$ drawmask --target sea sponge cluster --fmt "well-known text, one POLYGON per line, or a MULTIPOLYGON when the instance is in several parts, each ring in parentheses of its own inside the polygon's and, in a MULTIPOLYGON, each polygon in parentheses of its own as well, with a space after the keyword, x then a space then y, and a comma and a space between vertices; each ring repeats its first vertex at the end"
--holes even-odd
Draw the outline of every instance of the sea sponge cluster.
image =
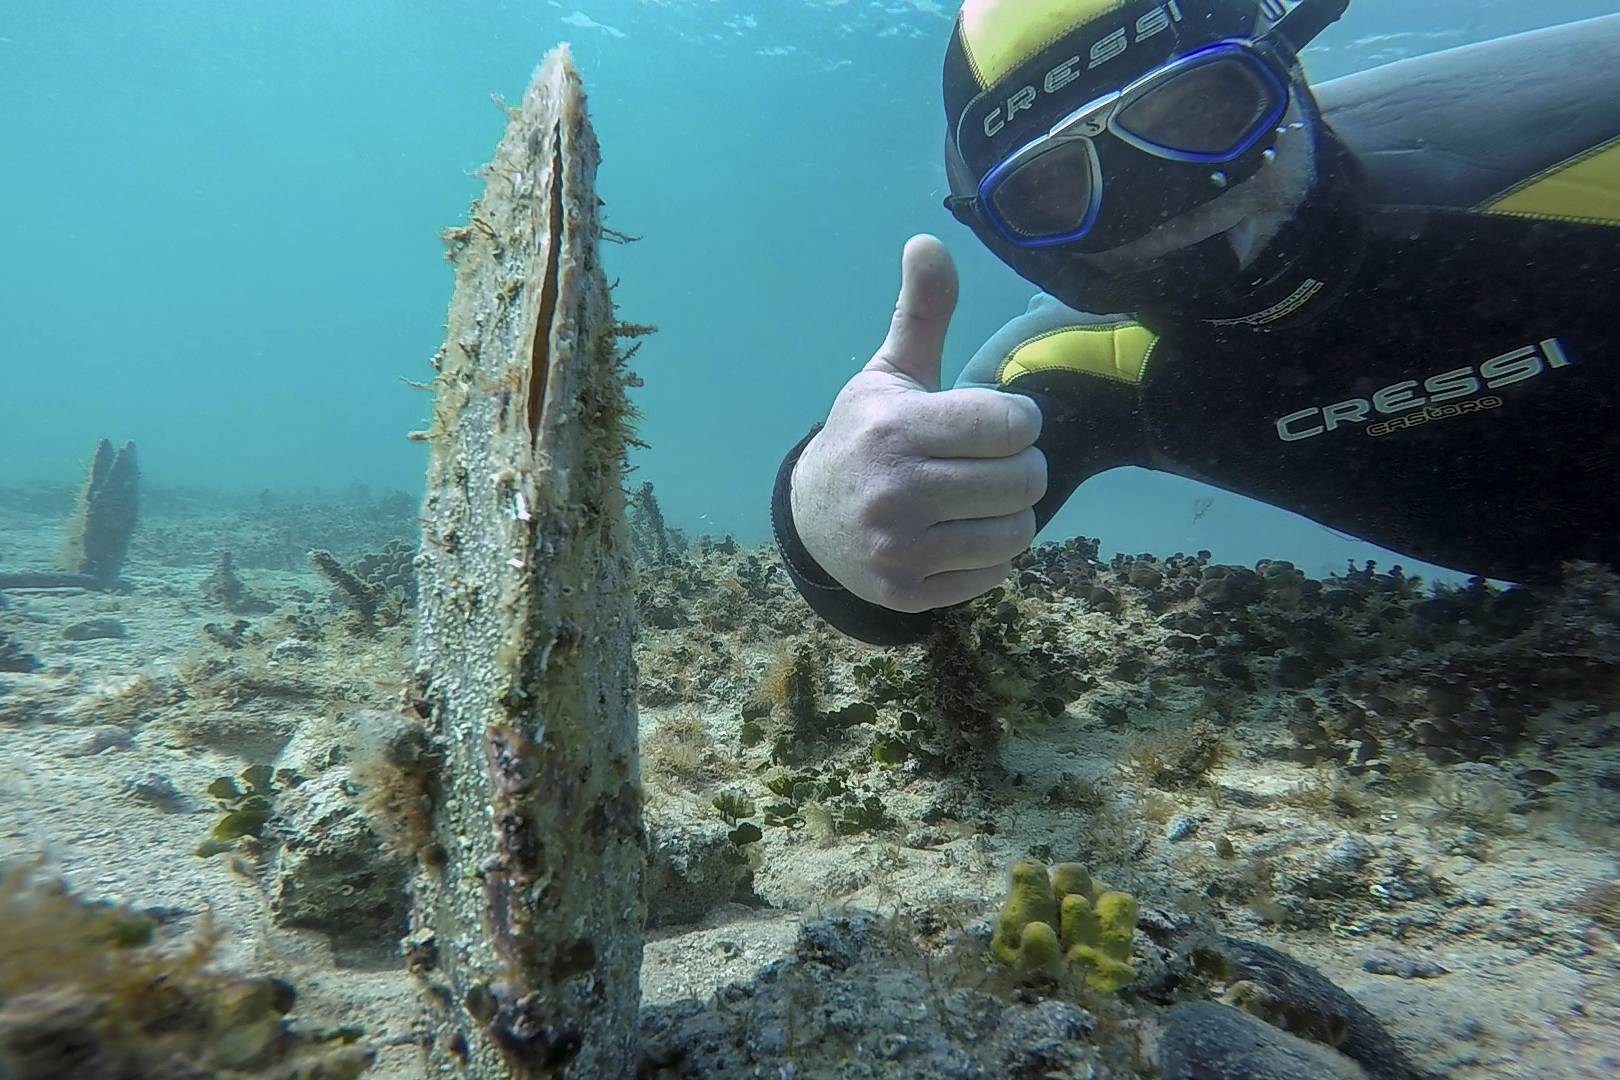
POLYGON ((1078 863, 1059 863, 1049 868, 1039 860, 1025 857, 1011 867, 1009 895, 992 935, 991 950, 998 960, 1031 974, 1056 975, 1068 964, 1091 988, 1111 993, 1125 987, 1135 975, 1129 960, 1138 908, 1136 900, 1126 893, 1105 889, 1078 863))

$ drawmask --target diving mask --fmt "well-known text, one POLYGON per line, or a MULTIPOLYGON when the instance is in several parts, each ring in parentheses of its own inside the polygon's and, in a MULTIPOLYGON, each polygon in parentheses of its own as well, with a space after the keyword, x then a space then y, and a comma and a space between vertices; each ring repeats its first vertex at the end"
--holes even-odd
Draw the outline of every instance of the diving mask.
POLYGON ((1172 56, 1124 86, 1083 103, 1011 151, 983 174, 973 194, 955 193, 945 205, 970 226, 975 216, 1016 249, 1036 249, 1063 246, 1079 251, 1103 251, 1141 236, 1156 226, 1207 203, 1232 186, 1248 179, 1272 158, 1290 102, 1290 73, 1297 50, 1340 15, 1349 0, 1304 0, 1256 39, 1227 38, 1172 56))

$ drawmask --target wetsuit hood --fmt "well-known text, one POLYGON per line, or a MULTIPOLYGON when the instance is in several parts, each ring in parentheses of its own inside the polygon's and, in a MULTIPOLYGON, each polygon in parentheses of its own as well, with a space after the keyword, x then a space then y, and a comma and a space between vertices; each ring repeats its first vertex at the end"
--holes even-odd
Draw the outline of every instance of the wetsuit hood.
POLYGON ((1346 171, 1350 161, 1332 137, 1297 64, 1297 49, 1343 12, 1348 0, 1319 0, 1270 6, 1247 0, 1179 0, 1175 4, 1091 2, 1022 6, 1014 0, 972 0, 964 5, 945 63, 946 161, 951 196, 945 204, 992 252, 1026 279, 1071 307, 1097 312, 1151 314, 1183 320, 1244 322, 1269 316, 1276 305, 1292 313, 1294 291, 1321 292, 1318 259, 1343 254, 1332 242, 1345 232, 1354 186, 1346 171), (1160 194, 1177 217, 1129 212, 1133 196, 1122 196, 1118 235, 1110 239, 1101 227, 1081 240, 1040 243, 1025 242, 992 222, 981 187, 1004 156, 1053 125, 1077 101, 1117 89, 1127 79, 1217 42, 1256 39, 1257 34, 1283 68, 1301 132, 1286 137, 1312 139, 1315 172, 1288 218, 1246 265, 1241 263, 1224 231, 1164 255, 1131 263, 1091 258, 1114 246, 1137 239, 1212 202, 1228 184, 1233 195, 1276 158, 1275 139, 1258 141, 1239 160, 1214 170, 1198 163, 1158 161, 1153 174, 1138 171, 1120 191, 1128 193, 1135 182, 1138 201, 1160 194), (1030 40, 1015 49, 1016 30, 1030 40))

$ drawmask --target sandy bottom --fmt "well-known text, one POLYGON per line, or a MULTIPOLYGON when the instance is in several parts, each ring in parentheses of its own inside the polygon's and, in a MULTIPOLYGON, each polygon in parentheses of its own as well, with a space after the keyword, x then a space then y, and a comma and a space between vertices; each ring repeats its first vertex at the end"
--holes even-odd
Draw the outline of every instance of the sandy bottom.
MULTIPOLYGON (((741 852, 752 869, 751 894, 717 898, 686 923, 650 931, 642 982, 647 1006, 706 999, 791 953, 803 919, 849 907, 967 929, 997 911, 1010 863, 1032 852, 1054 861, 1078 858, 1149 907, 1204 920, 1226 932, 1276 946, 1317 967, 1371 1009, 1419 1066, 1450 1077, 1611 1077, 1620 1073, 1620 958, 1613 912, 1593 905, 1616 881, 1612 739, 1561 744, 1554 760, 1536 756, 1540 727, 1524 740, 1521 760, 1453 766, 1421 795, 1361 784, 1343 798, 1301 796, 1331 787, 1322 770, 1278 758, 1287 733, 1278 717, 1298 691, 1250 690, 1230 713, 1225 756, 1193 785, 1159 787, 1131 769, 1133 748, 1184 728, 1207 711, 1207 701, 1183 685, 1132 691, 1124 717, 1074 701, 1043 725, 1004 736, 989 763, 947 778, 912 761, 880 768, 842 742, 820 758, 867 762, 849 784, 881 799, 885 821, 840 835, 812 799, 793 826, 769 827, 741 852), (1456 784, 1497 784, 1514 812, 1464 814, 1454 797, 1456 784)), ((311 570, 243 567, 242 578, 274 611, 253 615, 235 650, 210 633, 236 621, 198 591, 243 516, 154 518, 155 535, 191 534, 193 551, 164 566, 138 548, 127 571, 132 592, 8 591, 0 628, 44 665, 36 672, 0 673, 0 860, 41 856, 82 895, 168 911, 168 928, 181 939, 204 911, 230 930, 219 963, 283 976, 300 990, 295 1020, 317 1026, 356 1025, 377 1054, 375 1077, 425 1077, 418 989, 384 934, 345 932, 341 910, 319 930, 282 925, 276 899, 286 865, 276 827, 238 851, 197 855, 222 813, 209 784, 263 762, 318 776, 359 710, 393 710, 411 650, 409 620, 355 636, 329 586, 311 570), (94 619, 112 636, 75 640, 94 619)), ((659 687, 658 703, 642 707, 650 807, 659 821, 714 829, 713 794, 731 789, 768 803, 766 747, 746 745, 738 717, 782 655, 780 638, 745 614, 733 623, 649 631, 640 649, 644 683, 659 687), (700 685, 671 688, 671 669, 706 671, 700 685), (682 642, 710 659, 678 658, 682 642)), ((47 565, 60 540, 60 519, 43 512, 0 515, 0 564, 47 565)), ((1077 605, 1071 631, 1095 641, 1119 634, 1119 621, 1077 605)), ((1588 708, 1578 722, 1594 732, 1620 718, 1588 708)), ((855 687, 831 687, 823 705, 859 698, 855 687)), ((1088 697, 1126 692, 1106 679, 1088 697)), ((1567 710, 1538 724, 1575 723, 1567 710)))

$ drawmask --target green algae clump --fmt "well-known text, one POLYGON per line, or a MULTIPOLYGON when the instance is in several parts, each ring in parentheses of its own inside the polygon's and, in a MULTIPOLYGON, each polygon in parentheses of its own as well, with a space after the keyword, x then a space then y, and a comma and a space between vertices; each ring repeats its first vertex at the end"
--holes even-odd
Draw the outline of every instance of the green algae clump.
POLYGON ((306 1037, 288 1021, 297 997, 292 986, 273 976, 248 976, 219 970, 213 963, 221 933, 204 915, 190 941, 167 947, 158 941, 158 919, 125 906, 83 900, 35 863, 0 865, 0 1077, 33 1080, 154 1080, 159 1077, 192 1080, 245 1080, 251 1076, 287 1080, 353 1080, 372 1064, 373 1052, 355 1043, 352 1033, 306 1037))
POLYGON ((1116 992, 1128 984, 1135 975, 1129 961, 1138 905, 1129 894, 1103 889, 1079 863, 1062 863, 1049 867, 1035 858, 1019 859, 1011 868, 1009 894, 992 935, 991 950, 998 960, 1030 975, 1056 976, 1065 964, 1082 975, 1087 986, 1103 992, 1116 992))

